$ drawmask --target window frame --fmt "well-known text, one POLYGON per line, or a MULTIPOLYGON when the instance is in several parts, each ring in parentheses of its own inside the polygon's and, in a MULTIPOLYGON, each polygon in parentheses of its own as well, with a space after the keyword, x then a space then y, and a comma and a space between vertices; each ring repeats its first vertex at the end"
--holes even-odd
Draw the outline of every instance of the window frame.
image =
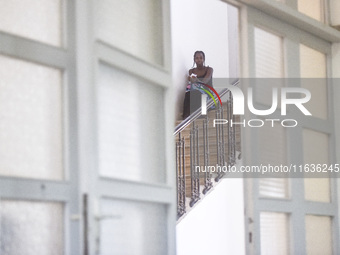
MULTIPOLYGON (((332 49, 332 42, 339 42, 339 33, 330 32, 328 28, 323 28, 321 33, 313 31, 314 21, 307 20, 298 13, 293 15, 290 10, 277 10, 281 3, 269 3, 265 0, 258 0, 251 3, 245 0, 249 6, 242 7, 242 18, 241 22, 242 28, 242 45, 245 50, 242 54, 242 59, 246 66, 242 67, 242 77, 255 77, 254 27, 258 27, 267 31, 283 37, 283 52, 286 77, 299 77, 299 54, 298 47, 300 42, 327 55, 327 71, 328 77, 332 77, 331 67, 332 49), (302 20, 296 21, 287 21, 291 15, 302 20), (277 13, 276 18, 266 13, 277 13), (254 9, 249 5, 255 6, 262 10, 254 9), (301 26, 302 23, 308 23, 309 26, 301 26), (271 7, 265 6, 267 4, 271 7)), ((305 238, 305 224, 304 218, 305 214, 314 213, 333 217, 333 239, 337 241, 339 236, 338 225, 337 180, 331 178, 331 194, 332 202, 327 204, 307 201, 304 200, 304 192, 303 179, 292 179, 290 187, 291 199, 283 199, 263 198, 259 196, 259 179, 244 179, 245 193, 246 221, 246 234, 247 254, 261 254, 260 228, 259 221, 261 211, 278 212, 284 212, 290 214, 290 225, 291 229, 290 244, 291 253, 306 254, 305 238)), ((328 120, 322 120, 315 118, 303 120, 305 128, 309 128, 329 135, 330 164, 335 163, 335 134, 333 114, 332 86, 329 86, 328 93, 328 120)), ((288 162, 298 164, 303 159, 302 138, 302 127, 297 127, 291 130, 287 130, 287 142, 288 162)), ((256 164, 256 142, 257 132, 253 130, 242 131, 243 143, 247 141, 247 145, 243 144, 242 148, 252 147, 243 152, 245 165, 256 164)), ((339 244, 333 240, 333 253, 337 254, 339 250, 339 244)), ((246 113, 245 118, 251 118, 246 113)))
POLYGON ((76 105, 77 99, 76 86, 77 78, 76 74, 75 51, 75 42, 76 38, 75 27, 75 7, 73 1, 62 1, 61 12, 62 30, 61 47, 54 46, 5 32, 0 32, 0 54, 21 60, 36 63, 40 65, 59 69, 62 73, 62 100, 63 107, 62 111, 63 117, 62 129, 63 133, 63 159, 64 179, 61 181, 0 176, 0 199, 45 202, 55 202, 62 203, 64 207, 64 221, 63 250, 65 255, 74 254, 80 254, 82 249, 82 242, 72 242, 69 240, 80 240, 81 216, 81 205, 80 207, 81 195, 79 192, 80 179, 78 161, 78 148, 77 129, 78 123, 75 117, 78 113, 76 105))

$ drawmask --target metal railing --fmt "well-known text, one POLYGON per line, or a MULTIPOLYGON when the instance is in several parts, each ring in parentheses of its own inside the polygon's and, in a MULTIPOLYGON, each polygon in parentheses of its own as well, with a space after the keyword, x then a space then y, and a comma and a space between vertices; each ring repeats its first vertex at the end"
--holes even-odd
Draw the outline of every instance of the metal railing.
MULTIPOLYGON (((217 149, 214 158, 216 165, 223 166, 230 166, 235 164, 236 160, 236 146, 235 127, 228 125, 216 125, 216 127, 209 127, 209 114, 202 116, 201 107, 176 126, 174 133, 176 141, 176 164, 177 186, 177 214, 178 218, 182 217, 187 211, 188 206, 193 207, 200 199, 202 194, 205 195, 213 186, 217 182, 222 178, 225 173, 219 172, 216 174, 214 180, 209 165, 212 160, 212 156, 211 149, 217 149), (200 165, 200 158, 203 161, 201 165, 204 169, 203 173, 196 171, 196 167, 200 165), (213 138, 208 134, 214 131, 217 135, 213 138), (187 205, 186 197, 191 197, 190 201, 187 205), (186 160, 190 160, 189 168, 186 165, 186 160), (189 147, 189 153, 186 154, 186 147, 189 147), (190 191, 187 190, 189 185, 190 191), (200 153, 200 148, 203 153, 200 153), (190 133, 188 133, 190 127, 190 133)), ((219 94, 220 98, 227 96, 226 108, 218 106, 215 110, 215 119, 224 119, 225 111, 228 124, 232 119, 234 122, 233 107, 233 100, 232 95, 229 89, 224 89, 219 94)), ((211 98, 207 103, 207 110, 211 110, 214 102, 211 98)), ((238 80, 231 85, 237 86, 239 82, 238 80)))

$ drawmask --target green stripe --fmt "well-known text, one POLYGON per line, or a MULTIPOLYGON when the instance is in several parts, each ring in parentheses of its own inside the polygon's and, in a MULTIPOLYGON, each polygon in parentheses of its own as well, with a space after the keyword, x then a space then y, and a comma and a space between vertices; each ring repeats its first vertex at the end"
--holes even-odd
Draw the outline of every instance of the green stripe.
POLYGON ((203 88, 200 89, 204 90, 207 94, 209 94, 211 98, 212 98, 214 102, 216 107, 217 107, 217 104, 214 97, 213 96, 209 91, 203 88))

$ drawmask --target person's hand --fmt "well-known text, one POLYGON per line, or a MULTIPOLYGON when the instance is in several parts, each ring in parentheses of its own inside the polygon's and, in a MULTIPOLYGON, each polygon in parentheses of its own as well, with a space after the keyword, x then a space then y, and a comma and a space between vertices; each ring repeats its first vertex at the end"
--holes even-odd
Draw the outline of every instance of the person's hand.
POLYGON ((197 75, 195 74, 191 74, 190 79, 190 81, 194 83, 198 81, 197 75))

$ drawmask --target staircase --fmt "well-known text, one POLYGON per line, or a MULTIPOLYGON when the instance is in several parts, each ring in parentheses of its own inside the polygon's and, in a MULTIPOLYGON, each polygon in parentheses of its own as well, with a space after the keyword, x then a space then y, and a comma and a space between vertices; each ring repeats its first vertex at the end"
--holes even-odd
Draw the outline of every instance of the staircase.
MULTIPOLYGON (((177 185, 177 216, 179 221, 201 200, 210 192, 227 173, 223 172, 213 172, 213 168, 217 166, 231 166, 235 164, 238 156, 240 156, 240 130, 239 126, 230 127, 230 124, 212 126, 214 119, 224 119, 230 121, 239 121, 232 113, 232 96, 229 90, 225 89, 219 93, 223 101, 223 107, 218 107, 215 109, 211 109, 214 103, 212 99, 207 103, 208 115, 201 115, 201 107, 183 121, 178 121, 175 130, 174 135, 176 142, 176 163, 177 185)), ((233 86, 238 84, 237 81, 233 86)))

